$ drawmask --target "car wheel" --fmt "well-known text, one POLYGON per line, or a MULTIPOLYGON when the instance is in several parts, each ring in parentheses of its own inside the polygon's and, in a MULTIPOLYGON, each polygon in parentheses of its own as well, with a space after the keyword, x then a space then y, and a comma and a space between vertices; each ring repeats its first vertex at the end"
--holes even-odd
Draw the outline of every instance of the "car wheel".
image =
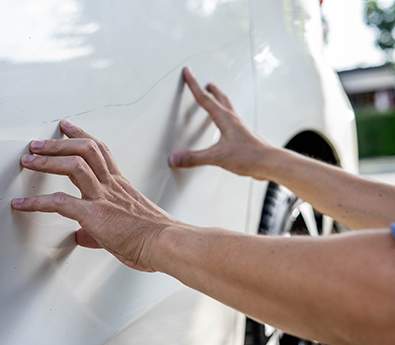
MULTIPOLYGON (((314 210, 312 206, 299 198, 292 192, 288 189, 274 183, 269 183, 263 206, 260 225, 257 233, 265 235, 290 236, 297 235, 322 236, 342 232, 341 226, 331 218, 314 210)), ((285 333, 268 325, 263 325, 247 318, 246 327, 245 345, 308 345, 317 343, 300 339, 285 333)))

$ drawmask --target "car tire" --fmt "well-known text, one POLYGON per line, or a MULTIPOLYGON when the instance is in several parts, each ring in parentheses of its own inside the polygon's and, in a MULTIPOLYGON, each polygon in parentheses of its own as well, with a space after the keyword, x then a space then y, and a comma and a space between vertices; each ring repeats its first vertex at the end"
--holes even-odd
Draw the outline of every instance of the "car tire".
MULTIPOLYGON (((266 195, 264 200, 258 234, 265 235, 283 236, 302 235, 318 236, 341 232, 342 230, 341 226, 330 218, 314 210, 312 206, 297 197, 293 192, 286 188, 277 184, 270 182, 267 189, 266 195)), ((315 342, 307 341, 284 333, 267 325, 260 324, 253 320, 246 318, 246 324, 245 345, 303 345, 318 344, 315 342)))

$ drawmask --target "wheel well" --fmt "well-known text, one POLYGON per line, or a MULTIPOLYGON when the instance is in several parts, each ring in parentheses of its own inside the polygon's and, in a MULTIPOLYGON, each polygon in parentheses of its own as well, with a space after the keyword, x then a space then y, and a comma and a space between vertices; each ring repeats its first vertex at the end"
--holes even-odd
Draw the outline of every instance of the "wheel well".
MULTIPOLYGON (((270 182, 265 194, 258 232, 259 234, 268 235, 279 235, 283 233, 283 223, 281 219, 286 216, 295 201, 292 196, 286 192, 273 182, 270 182)), ((319 133, 311 130, 307 130, 296 134, 285 146, 285 148, 316 159, 335 165, 340 165, 340 160, 335 149, 331 144, 329 140, 319 133)), ((260 343, 265 344, 269 343, 270 339, 265 334, 265 326, 261 325, 250 319, 247 319, 246 328, 246 337, 245 344, 256 344, 260 343)), ((306 343, 290 335, 286 335, 281 341, 281 344, 293 344, 306 343)))
POLYGON ((289 141, 285 146, 286 148, 291 150, 322 161, 335 165, 340 165, 340 161, 333 146, 331 145, 329 141, 320 134, 314 131, 310 130, 306 130, 298 134, 289 141))

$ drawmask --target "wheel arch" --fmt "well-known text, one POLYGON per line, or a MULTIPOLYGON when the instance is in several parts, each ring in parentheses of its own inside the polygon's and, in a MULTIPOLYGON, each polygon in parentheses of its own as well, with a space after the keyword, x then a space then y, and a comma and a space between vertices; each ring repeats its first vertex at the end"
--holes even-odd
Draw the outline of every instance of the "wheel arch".
MULTIPOLYGON (((332 165, 341 166, 341 160, 334 146, 331 142, 328 137, 316 130, 306 129, 299 132, 289 139, 283 147, 287 149, 332 165)), ((267 232, 271 226, 271 222, 267 220, 272 218, 273 210, 278 206, 274 201, 277 187, 277 183, 270 181, 265 191, 261 209, 262 211, 259 226, 259 232, 267 232)))
MULTIPOLYGON (((335 146, 333 143, 326 135, 318 130, 306 128, 296 132, 280 145, 288 149, 336 166, 343 166, 343 158, 341 149, 339 153, 335 146)), ((259 182, 253 182, 250 200, 250 213, 247 225, 248 232, 255 234, 262 226, 262 214, 266 199, 270 196, 270 187, 276 183, 268 181, 268 183, 263 184, 259 182)))
MULTIPOLYGON (((277 236, 282 233, 280 229, 283 229, 282 219, 286 216, 295 199, 284 193, 284 189, 279 189, 276 183, 269 182, 265 191, 259 220, 258 233, 266 235, 277 236)), ((340 166, 341 160, 335 146, 327 136, 316 130, 304 129, 291 137, 284 146, 285 148, 330 164, 340 166)), ((272 343, 269 335, 267 335, 265 326, 247 318, 246 325, 246 336, 245 345, 266 344, 272 343)), ((298 344, 302 343, 310 344, 310 342, 306 342, 293 336, 287 334, 283 336, 281 344, 298 344)), ((324 219, 323 221, 321 230, 323 229, 324 219)))
POLYGON ((307 129, 299 132, 295 135, 286 143, 284 147, 288 149, 328 163, 339 166, 341 165, 341 160, 335 147, 327 137, 323 134, 315 130, 307 129))

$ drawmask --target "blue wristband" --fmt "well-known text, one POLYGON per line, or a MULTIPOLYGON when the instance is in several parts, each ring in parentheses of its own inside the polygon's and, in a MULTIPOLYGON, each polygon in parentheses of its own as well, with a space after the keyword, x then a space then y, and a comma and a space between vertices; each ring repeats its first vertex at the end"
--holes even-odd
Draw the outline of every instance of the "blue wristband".
POLYGON ((395 223, 391 225, 391 232, 394 239, 395 239, 395 223))

